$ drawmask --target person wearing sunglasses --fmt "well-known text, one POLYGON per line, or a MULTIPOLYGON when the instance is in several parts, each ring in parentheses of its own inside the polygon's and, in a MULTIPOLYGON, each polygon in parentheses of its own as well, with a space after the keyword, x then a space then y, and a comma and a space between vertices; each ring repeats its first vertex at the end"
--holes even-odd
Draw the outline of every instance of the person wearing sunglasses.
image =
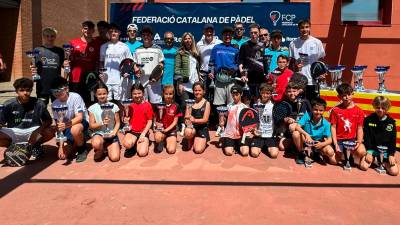
POLYGON ((270 44, 270 40, 269 33, 268 29, 264 28, 260 28, 260 32, 259 39, 262 44, 263 42, 264 48, 264 49, 268 48, 270 44))
POLYGON ((128 25, 127 28, 128 41, 125 42, 125 43, 129 48, 131 52, 132 56, 133 55, 137 48, 143 45, 143 43, 138 40, 137 41, 137 36, 138 26, 135 24, 132 23, 128 25))
POLYGON ((236 46, 239 50, 243 43, 247 42, 249 39, 248 37, 244 36, 244 33, 245 31, 243 23, 239 22, 236 22, 234 25, 234 36, 232 39, 231 44, 235 46, 236 46))

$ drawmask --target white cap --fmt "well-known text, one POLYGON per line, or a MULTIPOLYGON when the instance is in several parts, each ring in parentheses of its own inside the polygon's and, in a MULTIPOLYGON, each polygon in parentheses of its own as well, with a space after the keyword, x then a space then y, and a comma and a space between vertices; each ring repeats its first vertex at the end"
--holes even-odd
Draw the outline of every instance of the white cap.
POLYGON ((135 24, 132 23, 127 26, 127 30, 133 29, 133 30, 137 31, 138 30, 138 26, 135 24))

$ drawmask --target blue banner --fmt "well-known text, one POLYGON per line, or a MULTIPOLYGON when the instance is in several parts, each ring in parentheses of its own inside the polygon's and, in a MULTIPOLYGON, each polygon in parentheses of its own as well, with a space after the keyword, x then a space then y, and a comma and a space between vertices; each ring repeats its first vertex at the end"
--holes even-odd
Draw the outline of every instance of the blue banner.
MULTIPOLYGON (((262 27, 267 28, 270 32, 275 29, 281 30, 284 35, 283 45, 287 45, 295 38, 299 36, 297 24, 301 19, 310 19, 310 3, 111 3, 110 12, 110 21, 120 25, 122 30, 121 37, 122 40, 127 40, 126 28, 128 24, 133 23, 139 26, 139 31, 143 25, 148 25, 152 26, 154 33, 154 43, 163 45, 163 34, 167 31, 172 31, 175 35, 175 42, 180 43, 183 32, 191 32, 195 37, 196 41, 200 40, 204 24, 209 23, 214 24, 216 31, 216 35, 221 36, 221 31, 224 26, 232 26, 237 21, 242 22, 246 28, 250 23, 257 23, 262 27)), ((247 28, 245 35, 249 37, 247 28)))

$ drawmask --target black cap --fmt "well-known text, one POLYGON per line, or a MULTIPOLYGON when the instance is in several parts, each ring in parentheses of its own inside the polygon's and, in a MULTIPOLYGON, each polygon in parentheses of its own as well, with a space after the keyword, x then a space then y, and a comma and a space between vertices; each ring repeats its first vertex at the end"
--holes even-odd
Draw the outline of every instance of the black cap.
POLYGON ((282 38, 283 36, 283 34, 281 30, 273 30, 270 35, 271 38, 279 37, 282 38))
POLYGON ((239 85, 235 84, 234 87, 233 85, 230 91, 232 93, 238 93, 242 94, 243 92, 242 87, 239 85))
POLYGON ((153 32, 152 27, 148 25, 144 25, 141 30, 140 33, 140 34, 144 34, 142 33, 147 32, 153 34, 153 32))
POLYGON ((228 26, 227 26, 223 28, 222 33, 222 34, 230 32, 228 33, 234 33, 234 29, 232 27, 228 26))
POLYGON ((203 28, 203 30, 209 29, 213 29, 214 30, 215 29, 213 24, 208 24, 210 23, 206 24, 205 24, 203 28))

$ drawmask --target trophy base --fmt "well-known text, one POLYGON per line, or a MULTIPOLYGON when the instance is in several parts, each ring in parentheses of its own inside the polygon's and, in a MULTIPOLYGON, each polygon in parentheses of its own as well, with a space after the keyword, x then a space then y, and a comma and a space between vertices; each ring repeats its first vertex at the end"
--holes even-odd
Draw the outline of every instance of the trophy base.
POLYGON ((348 163, 347 161, 343 167, 344 170, 347 171, 351 171, 352 170, 351 166, 349 162, 348 163))
POLYGON ((375 168, 375 171, 380 174, 386 174, 386 170, 384 168, 378 167, 379 168, 375 168))
POLYGON ((42 78, 38 75, 33 75, 32 78, 33 81, 35 82, 40 80, 42 78))
POLYGON ((279 95, 276 93, 272 93, 272 97, 273 96, 275 97, 279 95))
POLYGON ((67 137, 63 136, 61 137, 56 137, 56 142, 58 143, 67 141, 67 137))
POLYGON ((309 168, 309 169, 313 167, 312 162, 310 159, 306 159, 304 163, 305 168, 309 168))

